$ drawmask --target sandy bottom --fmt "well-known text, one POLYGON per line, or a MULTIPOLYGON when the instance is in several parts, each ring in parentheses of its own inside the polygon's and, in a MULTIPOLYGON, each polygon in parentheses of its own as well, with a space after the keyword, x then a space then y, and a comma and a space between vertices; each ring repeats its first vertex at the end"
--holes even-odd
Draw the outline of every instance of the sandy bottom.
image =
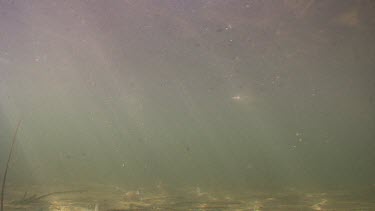
POLYGON ((137 210, 190 210, 199 211, 203 210, 260 211, 283 210, 287 211, 314 210, 334 211, 347 210, 359 210, 364 211, 375 210, 375 187, 353 191, 348 191, 340 190, 321 192, 305 192, 294 189, 281 190, 277 191, 250 191, 245 192, 225 191, 212 191, 204 190, 198 187, 190 187, 172 190, 169 188, 158 187, 153 189, 147 189, 127 190, 119 187, 99 185, 81 186, 74 186, 8 186, 6 192, 4 204, 4 211, 18 210, 39 211, 62 211, 66 210, 79 211, 114 211, 137 210))

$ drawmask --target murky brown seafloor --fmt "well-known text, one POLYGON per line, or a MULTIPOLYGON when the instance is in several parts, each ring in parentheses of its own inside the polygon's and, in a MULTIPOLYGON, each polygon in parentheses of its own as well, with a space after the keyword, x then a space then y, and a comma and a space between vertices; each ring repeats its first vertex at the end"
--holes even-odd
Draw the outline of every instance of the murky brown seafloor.
POLYGON ((291 211, 296 210, 359 210, 364 211, 371 210, 375 210, 375 188, 372 187, 349 191, 341 190, 318 192, 308 192, 295 189, 290 189, 274 191, 250 191, 246 192, 224 191, 209 191, 196 187, 177 189, 172 190, 169 188, 158 187, 154 189, 148 189, 128 190, 114 186, 96 186, 79 186, 69 187, 65 186, 45 187, 40 186, 16 187, 8 186, 4 204, 4 211, 19 210, 56 211, 68 210, 81 211, 85 210, 102 211, 149 210, 243 210, 252 211, 285 210, 291 211))

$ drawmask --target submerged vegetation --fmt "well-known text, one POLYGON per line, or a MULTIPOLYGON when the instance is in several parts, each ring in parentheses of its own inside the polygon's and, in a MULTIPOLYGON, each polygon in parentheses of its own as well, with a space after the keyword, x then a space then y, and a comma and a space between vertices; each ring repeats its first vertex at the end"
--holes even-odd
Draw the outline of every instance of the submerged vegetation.
POLYGON ((9 163, 11 159, 14 146, 15 142, 16 142, 16 138, 18 131, 19 128, 21 123, 21 120, 19 120, 13 137, 11 146, 8 158, 5 169, 2 181, 1 193, 0 206, 0 211, 3 211, 3 206, 5 190, 6 180, 7 175, 9 166, 9 163))

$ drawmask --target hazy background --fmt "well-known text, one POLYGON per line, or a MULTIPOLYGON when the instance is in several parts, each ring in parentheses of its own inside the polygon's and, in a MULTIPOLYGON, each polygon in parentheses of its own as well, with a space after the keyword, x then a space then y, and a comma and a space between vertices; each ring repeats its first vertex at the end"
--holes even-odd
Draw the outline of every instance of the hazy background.
POLYGON ((22 1, 0 0, 0 172, 2 176, 17 121, 22 120, 8 176, 8 184, 59 184, 94 183, 143 187, 169 184, 174 186, 257 187, 327 187, 372 186, 375 182, 375 3, 371 1, 333 1, 295 0, 273 1, 246 0, 158 1, 154 0, 94 1, 22 1))

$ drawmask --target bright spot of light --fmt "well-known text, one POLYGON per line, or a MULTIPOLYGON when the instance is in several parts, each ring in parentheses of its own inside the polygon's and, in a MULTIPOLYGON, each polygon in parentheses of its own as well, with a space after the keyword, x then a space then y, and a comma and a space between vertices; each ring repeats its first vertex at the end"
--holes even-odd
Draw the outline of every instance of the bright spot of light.
POLYGON ((241 96, 237 95, 235 96, 233 96, 232 99, 237 101, 240 100, 241 100, 241 96))

